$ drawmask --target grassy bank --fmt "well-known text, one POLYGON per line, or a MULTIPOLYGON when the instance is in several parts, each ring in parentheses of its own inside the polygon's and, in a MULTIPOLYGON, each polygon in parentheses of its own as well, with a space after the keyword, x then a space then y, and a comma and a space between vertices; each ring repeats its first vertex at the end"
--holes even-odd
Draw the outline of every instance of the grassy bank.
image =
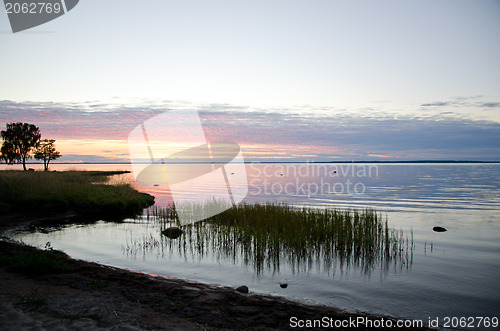
POLYGON ((66 261, 68 258, 64 253, 52 249, 50 243, 47 243, 44 249, 40 250, 23 244, 19 244, 9 251, 0 250, 0 265, 6 266, 9 271, 34 275, 50 273, 57 273, 66 270, 67 266, 66 261))
POLYGON ((108 185, 109 176, 124 173, 124 171, 72 171, 56 172, 34 171, 0 171, 0 213, 6 213, 10 211, 37 212, 53 211, 73 209, 87 213, 100 213, 131 214, 140 213, 142 209, 154 203, 154 198, 147 194, 138 192, 128 184, 108 185))

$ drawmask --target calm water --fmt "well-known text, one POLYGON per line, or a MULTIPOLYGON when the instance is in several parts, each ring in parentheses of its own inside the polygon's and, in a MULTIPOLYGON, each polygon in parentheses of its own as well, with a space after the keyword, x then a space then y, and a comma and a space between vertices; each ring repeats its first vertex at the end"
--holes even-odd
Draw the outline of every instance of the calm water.
MULTIPOLYGON (((285 202, 295 206, 357 208, 373 208, 387 216, 390 226, 408 236, 413 233, 414 248, 409 262, 386 265, 375 265, 367 270, 354 263, 338 263, 326 266, 320 258, 301 265, 293 265, 283 260, 279 266, 269 266, 259 271, 248 261, 236 254, 223 254, 216 246, 201 253, 187 243, 187 247, 160 235, 161 225, 145 216, 136 220, 126 220, 121 224, 100 222, 89 225, 77 225, 31 233, 25 232, 13 234, 16 239, 35 245, 44 246, 46 242, 74 257, 144 272, 230 286, 247 285, 254 292, 269 293, 348 309, 402 317, 424 319, 439 317, 499 316, 500 298, 500 183, 500 164, 246 164, 249 189, 245 201, 249 203, 266 201, 285 202), (437 225, 447 228, 448 232, 436 233, 431 230, 437 225), (280 281, 290 285, 285 289, 280 288, 280 281)), ((72 165, 71 168, 94 169, 128 169, 128 165, 72 165)), ((166 205, 172 201, 170 195, 158 189, 147 189, 157 197, 157 204, 166 205)), ((203 190, 205 186, 201 183, 193 190, 203 190)), ((63 169, 69 166, 54 165, 54 169, 63 169)))

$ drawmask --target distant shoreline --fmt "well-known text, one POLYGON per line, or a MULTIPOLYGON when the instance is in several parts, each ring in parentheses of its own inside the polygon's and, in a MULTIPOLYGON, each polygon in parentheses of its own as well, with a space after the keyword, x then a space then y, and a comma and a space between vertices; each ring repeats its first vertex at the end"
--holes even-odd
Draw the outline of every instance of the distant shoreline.
MULTIPOLYGON (((356 161, 347 161, 342 161, 249 161, 243 163, 253 164, 251 163, 258 164, 352 164, 361 163, 365 164, 369 163, 386 164, 415 164, 419 163, 438 164, 448 164, 446 163, 455 164, 463 163, 480 164, 500 164, 500 161, 484 161, 462 160, 421 160, 399 161, 395 160, 383 161, 370 161, 366 160, 356 161)), ((56 162, 52 162, 51 165, 130 165, 130 162, 101 162, 97 163, 93 162, 74 162, 68 163, 56 162)), ((206 162, 170 162, 167 164, 203 164, 206 162)), ((27 165, 42 165, 43 163, 26 162, 27 165)), ((224 162, 211 162, 214 164, 220 164, 224 162)), ((145 162, 143 163, 134 163, 137 164, 152 164, 145 162)), ((157 165, 162 163, 153 163, 157 165)), ((0 164, 1 165, 8 165, 6 164, 0 164)))

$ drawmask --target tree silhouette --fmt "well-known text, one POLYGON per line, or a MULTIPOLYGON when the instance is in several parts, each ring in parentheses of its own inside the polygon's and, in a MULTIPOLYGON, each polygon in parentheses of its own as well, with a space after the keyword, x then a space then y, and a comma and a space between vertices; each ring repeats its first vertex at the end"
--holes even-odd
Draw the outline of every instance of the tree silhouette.
POLYGON ((50 140, 46 139, 42 139, 39 143, 35 151, 35 156, 34 154, 35 159, 44 161, 44 170, 48 172, 50 161, 58 158, 61 157, 60 152, 56 151, 55 146, 54 147, 55 140, 51 139, 50 140))
POLYGON ((32 158, 31 151, 37 146, 41 136, 39 128, 32 124, 24 123, 6 123, 6 130, 1 130, 1 135, 3 142, 1 149, 1 158, 5 160, 7 164, 22 163, 23 165, 23 169, 26 170, 26 159, 32 158))

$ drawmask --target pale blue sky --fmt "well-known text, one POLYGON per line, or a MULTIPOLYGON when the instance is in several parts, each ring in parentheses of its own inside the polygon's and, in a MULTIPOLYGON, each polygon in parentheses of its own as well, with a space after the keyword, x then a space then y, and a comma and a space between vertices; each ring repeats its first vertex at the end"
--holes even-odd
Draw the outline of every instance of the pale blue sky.
POLYGON ((189 102, 226 103, 249 106, 272 107, 303 105, 350 107, 366 107, 382 102, 392 103, 395 108, 459 97, 482 95, 489 100, 500 101, 500 1, 331 1, 174 1, 82 0, 74 10, 60 18, 41 26, 16 34, 10 33, 6 14, 0 15, 1 73, 0 91, 2 99, 50 101, 80 101, 135 97, 158 100, 184 100, 189 102))
MULTIPOLYGON (((367 116, 372 119, 425 118, 429 120, 484 120, 500 123, 500 1, 423 0, 415 1, 296 0, 278 1, 222 1, 82 0, 73 10, 58 19, 24 32, 12 34, 5 11, 0 12, 0 99, 21 102, 85 102, 131 106, 156 104, 169 108, 179 107, 212 108, 222 105, 225 110, 312 114, 332 118, 336 116, 367 116)), ((2 120, 9 121, 17 120, 14 114, 2 120)))

